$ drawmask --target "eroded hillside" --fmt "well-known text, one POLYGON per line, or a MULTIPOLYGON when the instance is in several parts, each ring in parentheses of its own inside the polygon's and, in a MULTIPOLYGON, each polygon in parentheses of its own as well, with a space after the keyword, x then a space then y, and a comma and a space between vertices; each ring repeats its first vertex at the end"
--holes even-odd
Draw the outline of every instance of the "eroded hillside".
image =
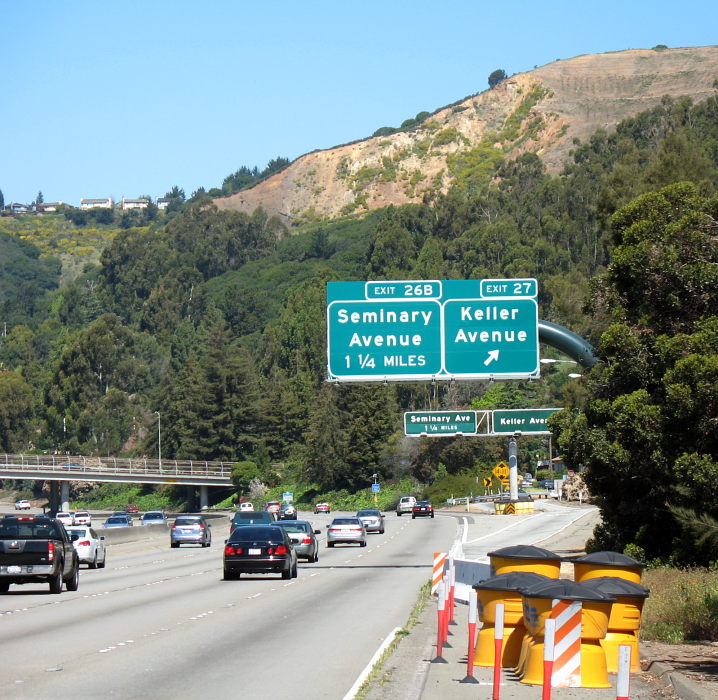
POLYGON ((689 96, 695 103, 715 93, 718 74, 718 46, 675 49, 635 49, 612 53, 586 55, 553 63, 509 78, 496 87, 435 112, 413 130, 369 138, 358 142, 301 156, 283 171, 251 189, 214 201, 219 208, 252 211, 259 206, 288 223, 345 215, 396 204, 420 201, 431 190, 445 191, 454 180, 480 179, 490 174, 496 161, 506 155, 513 157, 529 150, 538 154, 552 173, 558 171, 567 159, 575 138, 586 139, 598 128, 610 129, 627 117, 657 105, 666 94, 674 98, 689 96))

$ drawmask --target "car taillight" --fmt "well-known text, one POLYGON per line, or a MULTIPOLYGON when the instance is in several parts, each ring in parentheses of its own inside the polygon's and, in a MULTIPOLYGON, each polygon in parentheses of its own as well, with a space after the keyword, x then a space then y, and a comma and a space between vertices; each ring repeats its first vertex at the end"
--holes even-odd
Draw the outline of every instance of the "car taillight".
POLYGON ((172 527, 173 530, 177 528, 177 525, 175 524, 173 524, 172 527))
POLYGON ((55 550, 55 546, 54 542, 50 541, 48 543, 48 560, 53 562, 54 558, 55 550))
POLYGON ((199 524, 199 529, 201 530, 205 530, 205 528, 204 524, 199 523, 201 524, 199 524))
POLYGON ((235 546, 228 543, 225 547, 224 554, 229 556, 236 555, 241 555, 244 553, 242 547, 235 546))
POLYGON ((268 547, 266 552, 270 555, 287 555, 287 550, 286 546, 282 544, 275 547, 268 547))
POLYGON ((301 544, 311 544, 312 540, 311 537, 307 536, 306 536, 301 540, 301 544))
POLYGON ((78 544, 77 542, 78 546, 90 546, 91 544, 89 540, 85 540, 83 541, 79 541, 78 544))

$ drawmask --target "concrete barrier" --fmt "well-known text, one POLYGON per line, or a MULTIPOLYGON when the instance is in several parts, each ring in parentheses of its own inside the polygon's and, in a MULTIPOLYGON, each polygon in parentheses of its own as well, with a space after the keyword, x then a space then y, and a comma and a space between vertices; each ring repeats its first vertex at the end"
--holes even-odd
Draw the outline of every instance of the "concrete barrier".
MULTIPOLYGON (((94 527, 95 530, 99 536, 104 536, 106 545, 118 544, 138 541, 153 540, 166 538, 169 543, 169 535, 170 525, 159 524, 145 526, 135 525, 130 527, 110 528, 94 527)), ((224 525, 229 525, 229 516, 224 513, 219 513, 215 514, 205 514, 204 516, 207 521, 213 528, 220 528, 224 525)))

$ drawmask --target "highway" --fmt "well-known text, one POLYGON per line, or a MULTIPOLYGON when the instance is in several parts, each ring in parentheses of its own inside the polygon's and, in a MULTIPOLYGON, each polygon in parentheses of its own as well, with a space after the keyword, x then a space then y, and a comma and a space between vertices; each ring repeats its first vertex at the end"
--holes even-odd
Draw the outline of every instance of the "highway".
MULTIPOLYGON (((457 521, 449 516, 413 520, 388 513, 386 535, 369 535, 368 546, 338 545, 331 550, 323 546, 318 564, 300 563, 298 578, 291 581, 262 575, 229 582, 222 581, 222 548, 229 526, 214 524, 212 548, 169 548, 169 536, 110 546, 106 569, 81 569, 79 591, 49 596, 46 585, 11 586, 10 593, 0 597, 0 683, 9 698, 183 698, 230 693, 242 697, 290 696, 294 699, 342 698, 392 628, 404 626, 422 584, 431 577, 432 552, 448 548, 457 533, 457 521)), ((302 513, 323 531, 333 516, 302 513)))
MULTIPOLYGON (((433 551, 448 551, 454 539, 464 539, 466 549, 530 542, 522 520, 542 536, 566 527, 568 521, 553 509, 525 517, 472 516, 474 536, 466 537, 465 513, 438 513, 434 519, 386 516, 386 535, 370 534, 367 548, 349 545, 327 549, 323 543, 318 564, 300 562, 298 578, 290 581, 268 576, 244 576, 238 581, 222 581, 222 551, 229 525, 221 521, 213 524, 213 543, 210 549, 187 546, 171 550, 167 531, 152 537, 136 528, 143 540, 109 545, 107 568, 95 570, 82 568, 78 592, 48 595, 46 585, 12 586, 9 593, 0 597, 0 682, 8 697, 40 699, 153 698, 186 698, 230 693, 243 699, 285 695, 294 699, 342 699, 392 629, 404 626, 422 585, 430 578, 433 551)), ((299 513, 323 531, 334 515, 299 513)))

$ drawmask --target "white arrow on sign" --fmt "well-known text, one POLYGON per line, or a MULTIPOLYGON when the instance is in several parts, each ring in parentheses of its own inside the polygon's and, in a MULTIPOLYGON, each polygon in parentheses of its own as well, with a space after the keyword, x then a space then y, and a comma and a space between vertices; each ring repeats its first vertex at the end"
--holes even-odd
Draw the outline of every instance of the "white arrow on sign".
POLYGON ((497 349, 495 350, 491 350, 488 354, 488 358, 484 361, 484 365, 489 365, 491 362, 496 361, 499 359, 499 350, 497 349))

